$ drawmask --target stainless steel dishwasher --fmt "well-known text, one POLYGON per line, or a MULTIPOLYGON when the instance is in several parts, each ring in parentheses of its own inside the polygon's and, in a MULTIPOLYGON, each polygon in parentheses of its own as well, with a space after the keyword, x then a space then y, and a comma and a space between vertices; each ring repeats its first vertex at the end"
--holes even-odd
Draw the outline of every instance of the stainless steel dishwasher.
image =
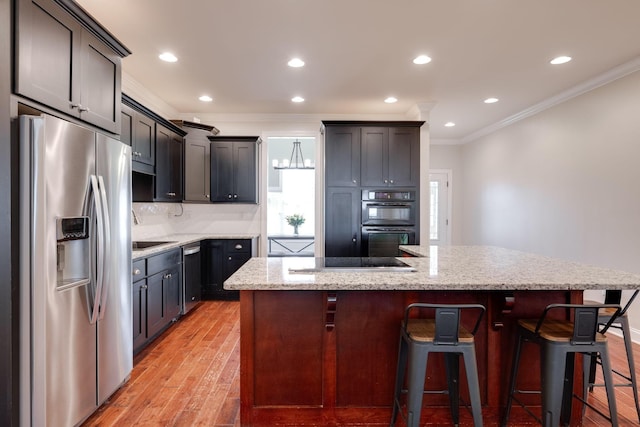
POLYGON ((201 288, 202 286, 200 241, 199 242, 183 246, 183 291, 182 314, 185 314, 198 304, 201 300, 201 288))

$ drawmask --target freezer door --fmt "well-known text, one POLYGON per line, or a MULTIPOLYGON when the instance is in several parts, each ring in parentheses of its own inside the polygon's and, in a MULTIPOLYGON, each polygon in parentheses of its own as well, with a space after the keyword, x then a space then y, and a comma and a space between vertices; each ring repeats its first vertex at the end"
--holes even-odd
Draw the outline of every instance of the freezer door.
POLYGON ((88 201, 90 176, 95 173, 95 133, 62 120, 47 116, 35 118, 24 116, 20 118, 21 172, 21 333, 21 425, 45 426, 72 426, 80 422, 96 409, 96 326, 90 323, 90 288, 94 283, 94 271, 91 259, 95 227, 89 226, 89 237, 65 240, 59 234, 63 218, 86 218, 88 201))
POLYGON ((97 162, 96 173, 105 199, 104 203, 109 220, 110 246, 106 252, 109 258, 105 260, 105 280, 103 284, 98 321, 98 404, 102 404, 129 376, 133 365, 133 346, 131 266, 132 255, 131 238, 131 147, 98 133, 96 140, 97 162))

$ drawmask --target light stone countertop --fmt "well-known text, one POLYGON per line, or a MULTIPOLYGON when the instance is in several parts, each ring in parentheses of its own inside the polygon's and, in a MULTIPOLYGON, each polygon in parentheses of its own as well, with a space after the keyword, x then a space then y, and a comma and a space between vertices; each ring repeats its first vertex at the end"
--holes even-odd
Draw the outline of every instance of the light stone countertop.
POLYGON ((215 239, 251 239, 259 236, 256 234, 239 234, 237 233, 231 234, 192 233, 190 234, 173 234, 151 238, 139 239, 146 242, 160 241, 168 243, 144 249, 136 250, 132 250, 132 259, 134 260, 151 256, 171 249, 178 248, 182 246, 202 240, 215 239))
POLYGON ((532 254, 503 248, 487 246, 444 246, 440 247, 416 246, 402 246, 401 249, 414 254, 429 256, 401 258, 406 263, 416 268, 418 272, 334 272, 290 273, 289 268, 314 267, 314 257, 252 258, 224 283, 224 288, 231 290, 574 290, 635 289, 640 288, 640 275, 532 254))

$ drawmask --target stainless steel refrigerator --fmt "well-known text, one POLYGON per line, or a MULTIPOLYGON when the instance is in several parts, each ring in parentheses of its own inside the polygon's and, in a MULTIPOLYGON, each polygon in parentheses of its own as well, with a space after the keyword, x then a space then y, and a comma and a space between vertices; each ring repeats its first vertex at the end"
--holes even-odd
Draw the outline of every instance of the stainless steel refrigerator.
POLYGON ((43 116, 20 116, 21 177, 20 328, 20 417, 22 426, 68 427, 80 424, 129 378, 132 367, 131 245, 131 148, 118 141, 55 117, 43 116))

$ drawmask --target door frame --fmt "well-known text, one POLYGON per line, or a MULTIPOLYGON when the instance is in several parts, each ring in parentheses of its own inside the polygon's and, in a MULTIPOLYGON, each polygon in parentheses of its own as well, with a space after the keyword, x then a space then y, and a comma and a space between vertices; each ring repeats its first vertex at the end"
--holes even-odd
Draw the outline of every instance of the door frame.
MULTIPOLYGON (((444 175, 445 179, 448 184, 446 188, 446 206, 444 207, 445 219, 445 235, 438 245, 447 245, 451 244, 452 228, 453 219, 452 200, 453 185, 452 170, 450 169, 429 169, 429 186, 430 184, 432 175, 444 175)), ((429 197, 430 195, 430 186, 429 188, 429 197)), ((429 242, 430 246, 432 244, 430 240, 429 242)), ((441 209, 439 212, 443 213, 441 209)), ((429 219, 429 225, 430 223, 430 217, 429 219)))

